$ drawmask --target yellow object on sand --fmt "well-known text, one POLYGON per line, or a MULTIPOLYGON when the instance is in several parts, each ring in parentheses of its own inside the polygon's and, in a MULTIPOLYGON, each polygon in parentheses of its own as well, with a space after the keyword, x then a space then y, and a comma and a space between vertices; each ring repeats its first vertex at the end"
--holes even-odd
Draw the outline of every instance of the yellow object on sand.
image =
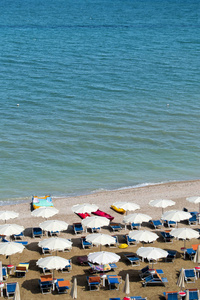
POLYGON ((121 244, 118 246, 118 248, 123 249, 127 248, 129 246, 125 243, 121 244))
POLYGON ((123 214, 126 212, 125 210, 121 208, 117 208, 116 206, 112 205, 111 204, 111 208, 117 212, 123 214))

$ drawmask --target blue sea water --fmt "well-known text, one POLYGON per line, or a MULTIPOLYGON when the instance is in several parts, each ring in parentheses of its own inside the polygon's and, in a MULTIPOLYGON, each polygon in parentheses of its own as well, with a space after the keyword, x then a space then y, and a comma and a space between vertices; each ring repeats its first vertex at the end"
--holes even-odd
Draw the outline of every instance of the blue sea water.
POLYGON ((34 194, 41 195, 49 193, 54 196, 63 196, 90 193, 98 190, 123 188, 138 185, 178 180, 200 179, 200 120, 199 116, 200 102, 200 2, 196 0, 141 0, 15 0, 1 0, 0 5, 0 157, 0 201, 14 201, 27 198, 34 194))

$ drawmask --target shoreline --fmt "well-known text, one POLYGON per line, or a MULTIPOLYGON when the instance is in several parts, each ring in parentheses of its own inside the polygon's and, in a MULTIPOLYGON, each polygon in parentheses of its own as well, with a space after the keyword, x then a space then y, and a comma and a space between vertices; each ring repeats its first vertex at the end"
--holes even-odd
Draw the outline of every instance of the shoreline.
MULTIPOLYGON (((183 183, 196 182, 200 181, 200 179, 193 179, 189 180, 177 180, 179 181, 174 180, 170 181, 153 183, 153 182, 137 184, 132 186, 126 186, 115 189, 103 189, 95 190, 87 193, 87 192, 79 194, 59 195, 52 195, 50 194, 52 198, 56 201, 56 199, 61 199, 76 198, 81 197, 98 194, 101 193, 113 192, 124 191, 128 191, 137 189, 146 188, 153 186, 157 186, 161 185, 161 186, 169 184, 176 184, 183 183)), ((32 199, 33 194, 30 196, 13 198, 9 198, 4 200, 0 200, 0 207, 3 206, 19 204, 25 203, 29 203, 32 199)), ((42 195, 37 195, 40 197, 44 196, 44 194, 42 195)), ((45 193, 46 196, 49 193, 45 193)))

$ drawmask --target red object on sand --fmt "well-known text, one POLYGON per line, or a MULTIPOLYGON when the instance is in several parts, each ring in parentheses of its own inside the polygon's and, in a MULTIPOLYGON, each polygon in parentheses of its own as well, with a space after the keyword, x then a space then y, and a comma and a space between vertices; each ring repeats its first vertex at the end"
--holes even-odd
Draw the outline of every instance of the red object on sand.
POLYGON ((90 214, 86 213, 77 213, 77 214, 81 219, 85 219, 86 217, 90 217, 90 214))
POLYGON ((92 212, 92 214, 103 217, 105 217, 111 221, 115 218, 110 215, 98 209, 96 212, 92 212))

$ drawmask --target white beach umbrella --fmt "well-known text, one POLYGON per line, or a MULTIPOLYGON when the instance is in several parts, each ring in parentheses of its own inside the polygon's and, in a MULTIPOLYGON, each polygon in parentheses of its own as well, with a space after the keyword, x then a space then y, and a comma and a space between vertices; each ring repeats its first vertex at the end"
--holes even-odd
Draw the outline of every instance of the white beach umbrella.
POLYGON ((89 213, 94 212, 98 210, 98 206, 94 204, 86 203, 82 203, 84 204, 77 204, 73 206, 72 207, 72 211, 75 213, 89 213))
POLYGON ((185 280, 184 269, 182 268, 179 276, 177 281, 177 285, 181 288, 181 291, 184 287, 185 289, 185 280))
POLYGON ((107 234, 95 233, 93 234, 91 234, 86 237, 86 241, 91 243, 95 245, 100 245, 100 252, 101 250, 101 246, 104 245, 108 245, 115 244, 116 242, 115 238, 107 234))
POLYGON ((72 295, 70 296, 74 299, 77 299, 77 280, 75 276, 74 280, 70 295, 72 295))
POLYGON ((53 232, 67 230, 68 226, 68 224, 66 222, 58 220, 47 220, 49 221, 45 221, 39 224, 39 227, 45 231, 53 232))
POLYGON ((17 218, 19 215, 19 213, 12 211, 0 211, 0 220, 4 220, 6 222, 7 220, 17 218))
POLYGON ((59 250, 61 251, 65 249, 71 249, 72 247, 72 242, 70 240, 62 238, 54 237, 46 239, 45 239, 39 242, 38 245, 38 246, 43 248, 47 248, 52 251, 56 251, 59 250))
POLYGON ((129 275, 127 272, 124 286, 123 292, 127 294, 131 293, 130 292, 130 284, 129 279, 129 275))
POLYGON ((195 254, 193 261, 194 263, 198 263, 199 265, 200 261, 200 246, 199 244, 195 254))
POLYGON ((129 232, 129 236, 131 239, 135 239, 137 241, 145 243, 150 243, 156 240, 159 236, 156 234, 150 231, 146 230, 140 230, 136 231, 131 231, 129 232))
POLYGON ((37 217, 42 217, 47 219, 48 218, 53 216, 59 212, 59 210, 53 207, 41 207, 37 209, 36 209, 31 212, 31 215, 37 217))
POLYGON ((13 300, 21 300, 20 292, 19 283, 17 282, 16 288, 13 300))
POLYGON ((102 251, 101 252, 97 252, 91 253, 88 255, 88 260, 93 263, 98 263, 96 264, 102 265, 112 263, 118 262, 120 258, 120 256, 112 252, 102 251))
POLYGON ((139 213, 135 213, 128 215, 124 216, 123 222, 126 224, 134 223, 138 223, 141 224, 143 222, 147 222, 152 219, 151 217, 145 214, 139 213))
POLYGON ((86 227, 87 228, 96 228, 104 226, 108 226, 110 222, 110 220, 104 217, 95 216, 93 217, 87 217, 87 218, 82 220, 82 225, 86 227))
POLYGON ((190 300, 189 291, 187 288, 186 293, 185 300, 190 300))
MULTIPOLYGON (((49 270, 57 270, 62 269, 66 266, 70 264, 70 261, 67 259, 57 256, 48 256, 50 257, 40 258, 35 264, 41 268, 45 268, 49 270)), ((54 274, 53 277, 54 279, 54 274)))
POLYGON ((198 204, 199 202, 199 214, 200 212, 200 196, 192 196, 194 197, 189 197, 185 199, 191 203, 198 204))
POLYGON ((172 229, 170 233, 173 236, 179 239, 183 239, 184 241, 184 248, 185 246, 186 239, 199 238, 199 232, 197 232, 197 231, 190 228, 174 228, 176 229, 172 229))
POLYGON ((170 211, 166 211, 161 217, 162 220, 164 220, 178 222, 185 220, 186 220, 192 217, 193 216, 189 213, 184 211, 178 210, 172 210, 170 211))
POLYGON ((162 208, 162 215, 163 213, 163 209, 169 206, 171 206, 175 205, 175 202, 171 200, 165 199, 158 199, 154 200, 151 200, 149 203, 149 205, 154 207, 158 207, 162 208))
POLYGON ((5 243, 0 243, 0 254, 3 255, 9 256, 9 262, 10 260, 10 256, 17 253, 22 253, 22 251, 23 251, 25 247, 22 244, 14 242, 3 242, 5 243))
MULTIPOLYGON (((167 257, 168 253, 168 252, 160 248, 152 247, 141 247, 137 250, 136 254, 141 257, 144 258, 146 258, 148 261, 155 260, 157 261, 158 259, 167 257)), ((153 261, 152 263, 152 269, 153 267, 153 261)))
POLYGON ((141 208, 140 207, 139 205, 132 202, 116 202, 112 204, 114 205, 112 206, 116 206, 118 208, 124 209, 126 212, 127 214, 127 211, 134 211, 141 208))
POLYGON ((3 224, 5 225, 0 225, 0 235, 9 236, 15 235, 19 234, 24 231, 24 227, 16 224, 3 224))

